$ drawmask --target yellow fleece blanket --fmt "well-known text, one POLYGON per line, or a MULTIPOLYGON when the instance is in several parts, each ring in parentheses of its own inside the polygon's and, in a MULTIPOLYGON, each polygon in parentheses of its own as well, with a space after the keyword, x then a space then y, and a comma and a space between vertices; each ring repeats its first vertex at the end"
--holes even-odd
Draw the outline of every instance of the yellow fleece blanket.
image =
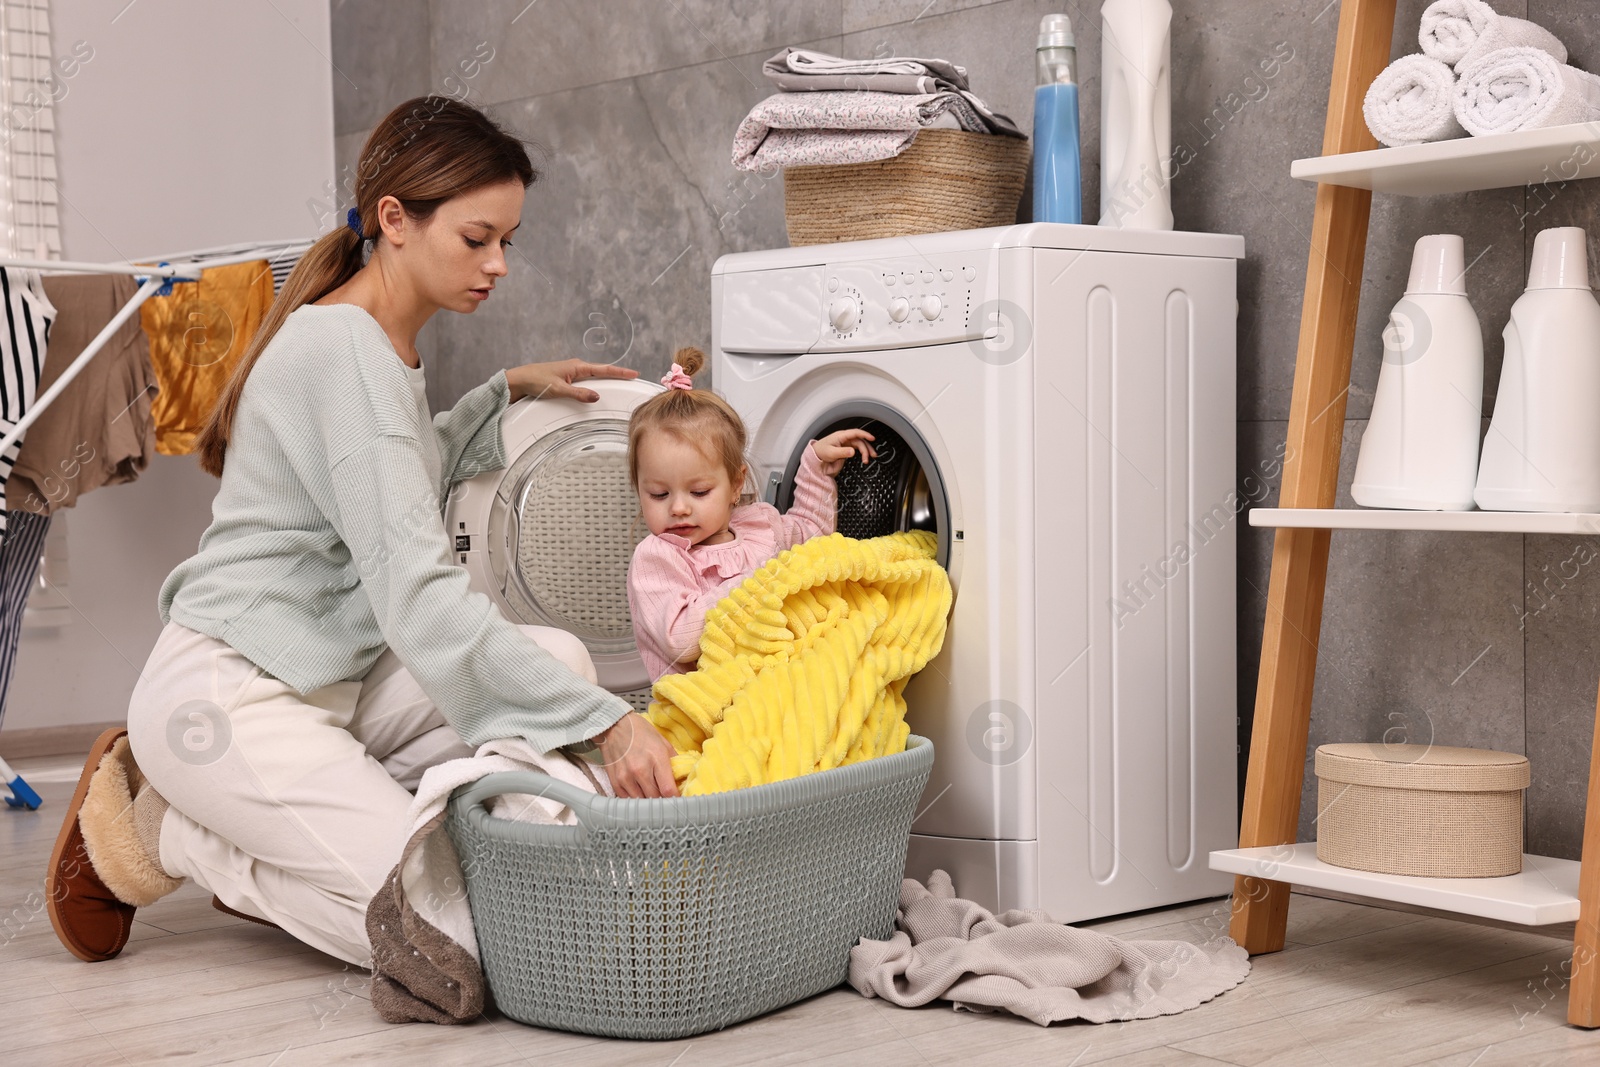
POLYGON ((696 670, 656 681, 647 717, 676 747, 673 769, 682 795, 707 794, 772 782, 903 751, 908 733, 902 688, 941 649, 952 597, 948 576, 935 560, 936 540, 932 533, 916 530, 863 541, 829 534, 783 552, 756 571, 708 613, 696 670))

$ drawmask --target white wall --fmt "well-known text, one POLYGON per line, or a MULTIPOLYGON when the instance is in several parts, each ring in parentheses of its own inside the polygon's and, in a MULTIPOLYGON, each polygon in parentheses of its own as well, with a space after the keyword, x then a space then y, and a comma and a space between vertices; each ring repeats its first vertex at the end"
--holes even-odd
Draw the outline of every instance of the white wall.
MULTIPOLYGON (((82 260, 137 258, 240 241, 313 236, 318 224, 306 202, 322 199, 334 172, 328 0, 54 0, 52 48, 60 56, 81 40, 94 48, 56 107, 63 244, 66 258, 82 260)), ((24 630, 4 730, 118 720, 125 716, 129 695, 160 629, 155 600, 164 577, 193 550, 207 523, 216 484, 191 457, 156 456, 140 481, 91 493, 66 512, 73 621, 59 630, 24 630)))

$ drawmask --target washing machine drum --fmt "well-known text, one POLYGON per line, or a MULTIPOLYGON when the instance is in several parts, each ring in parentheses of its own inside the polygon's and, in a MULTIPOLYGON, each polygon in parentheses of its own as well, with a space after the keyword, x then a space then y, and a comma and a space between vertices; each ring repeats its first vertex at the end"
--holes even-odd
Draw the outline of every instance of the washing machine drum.
POLYGON ((600 684, 642 706, 647 703, 649 679, 635 648, 626 592, 627 569, 637 542, 647 533, 627 473, 627 424, 633 408, 661 390, 657 385, 638 382, 585 382, 602 397, 595 405, 566 400, 518 401, 501 416, 507 466, 460 484, 447 505, 446 524, 454 540, 457 561, 468 569, 473 586, 491 597, 512 622, 564 629, 584 641, 595 663, 600 684))
POLYGON ((844 428, 862 427, 873 434, 877 459, 863 465, 858 454, 850 456, 837 474, 837 531, 851 538, 870 539, 899 531, 924 530, 937 534, 937 562, 949 568, 952 529, 947 494, 940 472, 924 439, 905 416, 874 401, 851 401, 825 413, 789 443, 786 468, 773 472, 765 497, 781 510, 787 510, 793 502, 796 475, 809 441, 844 428))

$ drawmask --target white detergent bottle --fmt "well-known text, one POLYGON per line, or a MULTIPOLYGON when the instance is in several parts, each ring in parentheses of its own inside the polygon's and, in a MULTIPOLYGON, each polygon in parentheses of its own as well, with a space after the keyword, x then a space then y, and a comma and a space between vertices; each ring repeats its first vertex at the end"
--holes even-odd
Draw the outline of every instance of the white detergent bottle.
POLYGON ((1172 8, 1168 0, 1105 0, 1102 6, 1101 83, 1101 133, 1102 155, 1099 225, 1119 228, 1173 229, 1169 182, 1171 151, 1171 101, 1170 72, 1172 8))
POLYGON ((1484 446, 1474 500, 1484 510, 1600 513, 1600 308, 1589 286, 1585 230, 1576 226, 1542 230, 1535 239, 1527 290, 1513 305, 1504 333, 1505 357, 1496 403, 1484 446))
POLYGON ((1394 307, 1383 335, 1383 359, 1369 420, 1361 442, 1351 496, 1365 507, 1423 510, 1471 510, 1478 465, 1483 369, 1483 343, 1479 319, 1467 300, 1464 284, 1464 243, 1460 235, 1426 235, 1416 242, 1406 293, 1394 307))

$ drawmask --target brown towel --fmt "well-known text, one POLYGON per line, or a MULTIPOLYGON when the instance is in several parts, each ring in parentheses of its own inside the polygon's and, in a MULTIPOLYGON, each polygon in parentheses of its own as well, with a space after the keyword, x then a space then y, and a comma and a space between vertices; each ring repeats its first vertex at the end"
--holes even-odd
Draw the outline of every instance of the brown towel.
MULTIPOLYGON (((418 915, 401 885, 401 871, 424 844, 454 854, 454 849, 441 829, 447 814, 441 811, 409 838, 401 859, 367 909, 366 925, 373 953, 371 1003, 383 1019, 390 1022, 422 1021, 444 1025, 474 1020, 484 1009, 488 990, 477 958, 467 949, 418 915)), ((464 884, 450 887, 464 893, 464 884)))
POLYGON ((903 882, 896 932, 890 941, 862 940, 851 952, 849 983, 865 997, 880 997, 902 1007, 920 1006, 938 998, 952 1001, 957 1009, 979 1012, 1007 1011, 1043 1025, 1076 1018, 1095 1023, 1172 1014, 1196 1007, 1242 982, 1251 967, 1246 952, 1225 935, 1201 945, 1178 941, 1127 941, 1053 922, 1044 912, 1015 910, 995 916, 972 901, 956 898, 949 875, 935 870, 926 887, 911 878, 903 882))
MULTIPOLYGON (((59 508, 74 507, 77 497, 98 487, 133 481, 148 465, 156 443, 151 403, 158 389, 145 336, 137 319, 129 319, 28 429, 16 465, 6 484, 6 506, 47 515, 59 508)), ((59 275, 44 278, 45 293, 58 310, 37 391, 42 395, 136 292, 137 285, 132 277, 113 275, 59 275)))
POLYGON ((157 451, 171 456, 193 453, 196 440, 233 371, 260 326, 274 298, 273 276, 266 260, 254 261, 205 269, 198 281, 175 283, 171 296, 150 298, 141 308, 141 321, 151 346, 151 357, 162 389, 154 404, 157 451))

